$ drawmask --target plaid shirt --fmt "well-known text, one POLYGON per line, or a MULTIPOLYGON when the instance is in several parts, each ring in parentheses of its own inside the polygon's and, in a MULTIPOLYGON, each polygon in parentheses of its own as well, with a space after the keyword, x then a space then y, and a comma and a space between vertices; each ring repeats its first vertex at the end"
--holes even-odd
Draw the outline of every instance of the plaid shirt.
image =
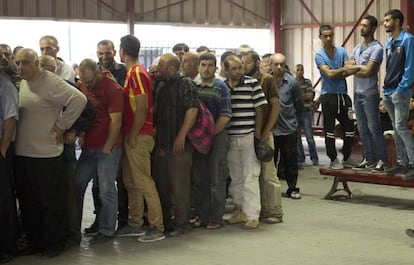
POLYGON ((165 82, 163 86, 158 90, 155 97, 154 114, 154 125, 157 129, 155 138, 156 142, 156 147, 166 150, 172 149, 174 141, 182 125, 187 110, 191 108, 198 108, 199 102, 198 96, 195 85, 189 77, 183 77, 178 74, 165 82))

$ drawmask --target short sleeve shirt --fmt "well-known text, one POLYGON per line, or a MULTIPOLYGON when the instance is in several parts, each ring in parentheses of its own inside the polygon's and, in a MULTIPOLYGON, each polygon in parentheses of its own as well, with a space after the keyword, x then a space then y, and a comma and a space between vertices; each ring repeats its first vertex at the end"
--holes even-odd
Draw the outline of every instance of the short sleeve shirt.
POLYGON ((152 84, 151 79, 149 75, 144 66, 140 64, 136 64, 128 70, 123 92, 124 96, 123 129, 123 133, 128 134, 132 127, 134 120, 135 112, 137 107, 136 104, 135 97, 141 95, 147 95, 148 103, 148 110, 147 114, 146 119, 141 129, 140 134, 147 134, 152 135, 153 123, 153 113, 152 84))
MULTIPOLYGON (((81 90, 87 98, 96 108, 96 116, 95 121, 86 132, 84 139, 84 143, 83 147, 88 148, 102 148, 108 136, 110 123, 111 123, 110 113, 123 113, 123 99, 122 88, 114 81, 102 74, 102 79, 91 89, 86 88, 82 83, 78 83, 81 90)), ((122 140, 121 132, 116 142, 115 146, 121 146, 122 140)))
POLYGON ((366 96, 377 94, 379 93, 378 88, 378 72, 383 59, 383 53, 384 53, 382 45, 378 41, 374 40, 365 47, 363 47, 362 43, 356 46, 351 55, 351 59, 354 59, 357 65, 367 65, 370 60, 376 63, 376 74, 364 78, 360 77, 354 76, 354 92, 358 94, 368 95, 366 96))
MULTIPOLYGON (((319 49, 315 55, 315 62, 319 70, 321 66, 326 65, 331 69, 340 69, 349 58, 347 53, 345 49, 341 47, 335 46, 335 53, 334 58, 330 57, 326 52, 323 47, 319 49)), ((322 78, 321 95, 328 94, 347 94, 347 86, 345 78, 339 79, 329 79, 321 70, 320 73, 322 78)))

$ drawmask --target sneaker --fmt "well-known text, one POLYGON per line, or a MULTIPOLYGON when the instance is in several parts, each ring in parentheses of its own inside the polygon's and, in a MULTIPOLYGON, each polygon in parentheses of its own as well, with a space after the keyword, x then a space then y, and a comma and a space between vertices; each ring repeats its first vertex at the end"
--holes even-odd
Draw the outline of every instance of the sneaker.
POLYGON ((385 173, 392 175, 399 174, 405 174, 407 171, 407 167, 406 167, 402 165, 398 164, 393 167, 385 169, 385 173))
POLYGON ((91 235, 96 235, 98 233, 98 229, 99 227, 97 219, 96 218, 94 222, 89 228, 85 228, 84 230, 84 234, 86 235, 93 236, 91 235))
POLYGON ((141 228, 143 227, 135 227, 128 225, 125 226, 119 229, 115 232, 115 236, 119 237, 136 236, 141 236, 145 235, 145 231, 141 228))
POLYGON ((352 168, 353 170, 358 171, 370 169, 373 169, 375 166, 375 164, 369 163, 364 157, 364 159, 361 163, 357 165, 352 168))
POLYGON ((407 236, 414 238, 414 229, 408 229, 404 232, 406 232, 407 236))
POLYGON ((93 236, 91 240, 90 239, 90 244, 99 244, 107 242, 111 240, 112 240, 113 236, 108 236, 99 232, 94 236, 93 236))
POLYGON ((406 173, 402 176, 402 179, 405 180, 413 179, 414 177, 414 167, 412 166, 410 166, 410 167, 406 173))
POLYGON ((319 165, 319 161, 316 160, 312 162, 313 164, 313 166, 318 166, 319 165))
POLYGON ((165 239, 166 238, 165 234, 156 228, 149 228, 145 233, 145 234, 137 239, 138 242, 146 243, 153 242, 165 239))
POLYGON ((377 164, 374 169, 371 170, 371 173, 375 173, 379 174, 384 173, 384 164, 382 160, 379 160, 377 164))
POLYGON ((225 220, 227 223, 231 224, 235 224, 240 223, 248 221, 247 220, 246 214, 243 212, 235 212, 231 217, 225 220))
POLYGON ((335 160, 331 162, 329 168, 335 170, 339 170, 344 168, 343 164, 337 159, 335 159, 335 160))
POLYGON ((191 231, 191 225, 190 227, 184 226, 177 226, 175 229, 168 234, 171 237, 175 237, 180 236, 187 233, 191 231))
POLYGON ((343 160, 342 163, 342 164, 344 168, 352 168, 356 166, 357 164, 356 162, 349 158, 347 160, 343 160))
POLYGON ((257 229, 259 226, 259 220, 254 219, 250 219, 249 221, 248 219, 246 223, 245 223, 243 228, 246 229, 257 229))

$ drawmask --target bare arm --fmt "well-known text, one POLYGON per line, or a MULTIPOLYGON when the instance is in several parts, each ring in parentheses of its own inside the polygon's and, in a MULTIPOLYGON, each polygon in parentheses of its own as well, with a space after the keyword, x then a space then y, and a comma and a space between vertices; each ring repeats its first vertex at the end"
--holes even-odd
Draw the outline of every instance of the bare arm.
POLYGON ((255 119, 255 137, 259 139, 260 139, 262 131, 263 125, 263 118, 264 114, 263 105, 255 108, 256 112, 255 119))
POLYGON ((0 153, 3 158, 6 158, 6 154, 11 142, 13 138, 14 133, 16 126, 16 122, 17 124, 15 117, 11 117, 5 120, 4 120, 2 128, 2 137, 0 140, 0 153))
POLYGON ((126 141, 129 146, 133 148, 136 146, 135 138, 139 133, 145 122, 147 114, 148 114, 148 95, 146 94, 143 94, 135 96, 136 107, 137 106, 136 110, 134 114, 134 119, 132 127, 129 133, 126 137, 126 141))
POLYGON ((230 116, 224 115, 219 115, 219 116, 215 122, 215 134, 217 134, 223 130, 228 123, 231 118, 230 116))
POLYGON ((270 100, 271 107, 268 119, 264 128, 262 132, 261 131, 261 135, 260 139, 266 141, 271 133, 277 121, 279 114, 280 109, 280 105, 279 98, 277 97, 272 97, 270 100))
POLYGON ((360 69, 355 75, 355 76, 365 78, 363 77, 368 77, 376 74, 377 73, 377 69, 378 65, 377 63, 373 61, 369 61, 367 65, 360 65, 360 69))
POLYGON ((198 108, 189 108, 186 112, 183 123, 177 135, 173 145, 173 155, 175 155, 183 153, 185 149, 185 140, 187 135, 189 131, 193 126, 197 118, 198 110, 198 108))
POLYGON ((114 146, 119 135, 122 121, 122 114, 121 112, 117 112, 115 113, 109 113, 111 121, 109 127, 108 135, 105 143, 103 147, 102 148, 103 153, 109 154, 112 150, 113 146, 114 146))
POLYGON ((328 77, 330 79, 342 79, 351 75, 359 71, 359 66, 356 66, 347 64, 347 65, 338 69, 331 69, 326 65, 322 65, 320 68, 320 69, 324 75, 328 77))

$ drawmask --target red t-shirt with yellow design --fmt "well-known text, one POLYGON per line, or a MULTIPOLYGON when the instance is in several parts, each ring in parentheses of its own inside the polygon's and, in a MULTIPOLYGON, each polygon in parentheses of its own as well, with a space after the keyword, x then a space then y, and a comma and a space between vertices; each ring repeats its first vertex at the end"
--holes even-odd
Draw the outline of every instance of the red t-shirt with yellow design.
POLYGON ((148 95, 148 106, 149 110, 145 122, 140 131, 140 134, 147 134, 152 135, 153 125, 153 109, 152 88, 152 84, 150 76, 144 66, 140 64, 136 64, 128 70, 124 86, 124 91, 123 89, 124 99, 123 126, 123 130, 124 134, 128 134, 132 127, 134 120, 134 115, 136 108, 135 96, 140 95, 148 95))

